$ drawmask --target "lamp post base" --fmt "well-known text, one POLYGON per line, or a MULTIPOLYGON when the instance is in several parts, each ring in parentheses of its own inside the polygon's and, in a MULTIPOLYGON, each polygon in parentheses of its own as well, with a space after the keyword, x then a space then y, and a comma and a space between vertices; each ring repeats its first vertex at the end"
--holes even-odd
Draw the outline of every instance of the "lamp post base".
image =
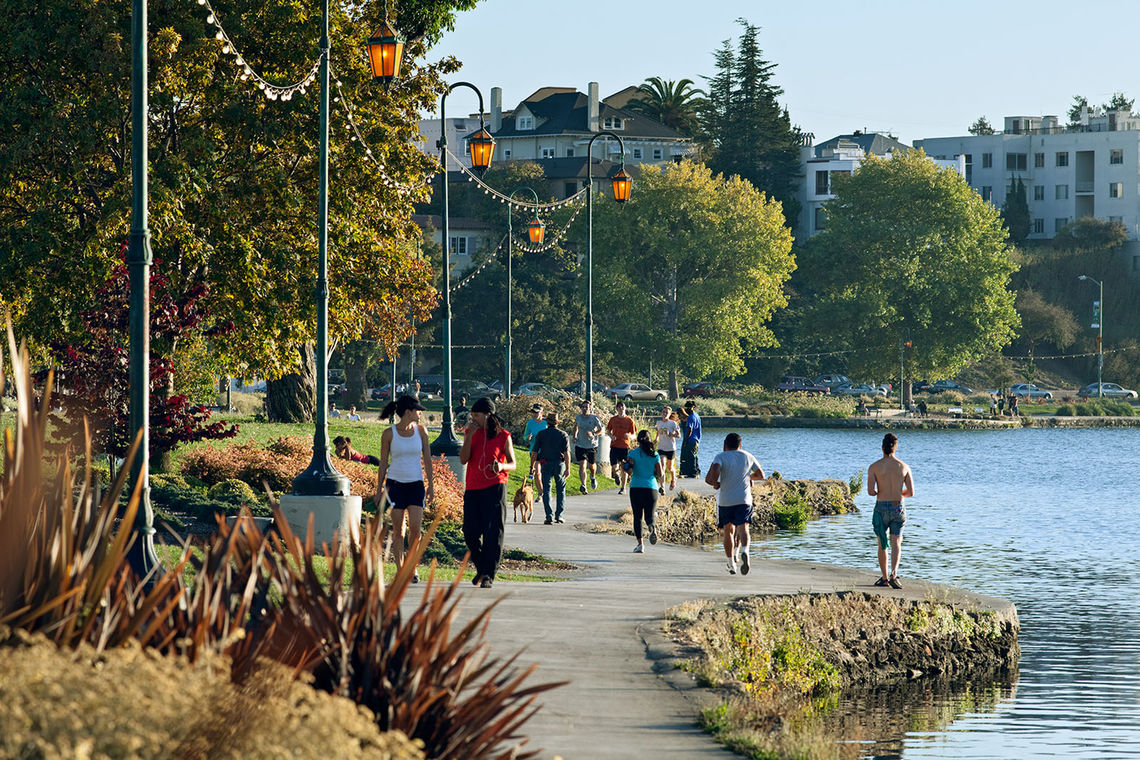
POLYGON ((445 420, 439 436, 430 444, 430 451, 433 457, 442 455, 449 457, 458 457, 461 449, 461 443, 455 433, 454 429, 451 424, 450 420, 445 420))
POLYGON ((308 467, 293 480, 292 484, 293 494, 300 496, 348 496, 350 492, 350 483, 347 477, 335 469, 326 451, 321 452, 315 451, 313 459, 308 467))
POLYGON ((362 507, 362 497, 358 495, 302 495, 294 493, 282 495, 280 502, 281 511, 294 534, 305 538, 312 518, 313 542, 318 549, 325 542, 332 549, 336 548, 334 540, 359 542, 362 507))

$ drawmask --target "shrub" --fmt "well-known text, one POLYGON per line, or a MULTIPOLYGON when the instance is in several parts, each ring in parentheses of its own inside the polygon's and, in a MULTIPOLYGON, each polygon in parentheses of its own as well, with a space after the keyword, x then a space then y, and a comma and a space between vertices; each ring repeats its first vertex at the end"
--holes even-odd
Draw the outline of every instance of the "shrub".
POLYGON ((1112 399, 1090 399, 1090 400, 1073 404, 1064 404, 1058 407, 1056 416, 1135 416, 1135 410, 1133 406, 1125 401, 1112 399))
POLYGON ((865 474, 864 470, 861 469, 851 477, 848 482, 849 494, 853 496, 860 493, 863 487, 865 474))
POLYGON ((434 498, 426 505, 425 520, 432 522, 438 519, 446 523, 457 523, 462 521, 464 484, 460 483, 447 461, 446 457, 441 456, 433 460, 434 492, 434 498))
POLYGON ((789 490, 784 492, 784 496, 774 504, 774 517, 776 525, 781 529, 802 528, 808 521, 810 514, 808 502, 803 495, 793 490, 789 490))
POLYGON ((238 479, 228 479, 210 487, 207 494, 211 499, 228 502, 238 507, 251 507, 263 501, 265 497, 259 497, 250 485, 238 479))

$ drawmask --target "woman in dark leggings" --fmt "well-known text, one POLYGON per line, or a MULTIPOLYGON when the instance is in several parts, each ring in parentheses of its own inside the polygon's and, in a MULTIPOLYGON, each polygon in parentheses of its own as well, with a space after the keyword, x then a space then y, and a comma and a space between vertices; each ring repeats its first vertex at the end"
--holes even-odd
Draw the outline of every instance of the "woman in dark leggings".
POLYGON ((649 530, 649 542, 656 545, 657 539, 654 512, 657 503, 659 484, 662 473, 662 467, 660 458, 656 451, 648 430, 642 429, 637 436, 637 448, 630 452, 624 464, 630 474, 629 489, 630 501, 633 512, 634 530, 637 541, 634 553, 644 553, 642 524, 643 518, 649 530))

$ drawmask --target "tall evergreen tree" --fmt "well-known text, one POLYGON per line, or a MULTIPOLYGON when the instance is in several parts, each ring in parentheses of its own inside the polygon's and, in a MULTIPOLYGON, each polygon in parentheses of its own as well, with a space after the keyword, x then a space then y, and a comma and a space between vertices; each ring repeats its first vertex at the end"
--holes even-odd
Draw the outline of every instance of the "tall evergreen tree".
POLYGON ((742 18, 738 20, 743 29, 734 53, 728 40, 714 55, 715 76, 709 78, 709 104, 705 114, 705 129, 710 139, 710 166, 714 171, 728 175, 739 175, 783 204, 785 217, 794 218, 799 214, 796 189, 800 180, 799 162, 800 132, 791 122, 790 113, 777 102, 784 91, 772 82, 776 64, 764 58, 758 42, 759 28, 742 18))
POLYGON ((1008 229, 1011 242, 1017 245, 1022 245, 1027 238, 1030 231, 1030 213, 1025 186, 1020 177, 1010 183, 1005 202, 1001 209, 1001 215, 1008 229))

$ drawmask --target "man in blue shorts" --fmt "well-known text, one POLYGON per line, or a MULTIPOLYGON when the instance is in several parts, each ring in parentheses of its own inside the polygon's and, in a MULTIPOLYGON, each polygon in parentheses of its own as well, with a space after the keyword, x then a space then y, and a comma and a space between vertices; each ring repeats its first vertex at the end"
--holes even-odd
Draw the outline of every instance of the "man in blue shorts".
POLYGON ((897 577, 901 548, 901 532, 906 520, 906 512, 903 503, 903 497, 913 497, 914 491, 912 476, 909 466, 894 456, 899 441, 894 434, 886 433, 882 442, 883 457, 868 467, 867 494, 877 498, 872 519, 873 528, 878 540, 878 559, 882 577, 873 585, 881 587, 889 586, 898 589, 903 588, 897 577), (891 550, 891 560, 889 573, 886 552, 889 543, 891 550))
POLYGON ((750 568, 749 551, 749 526, 753 517, 752 481, 763 480, 765 476, 759 463, 751 453, 741 450, 741 436, 736 433, 729 433, 725 438, 723 451, 715 456, 705 478, 706 482, 717 490, 718 526, 722 531, 727 570, 729 574, 736 574, 738 557, 741 575, 748 574, 750 568))

